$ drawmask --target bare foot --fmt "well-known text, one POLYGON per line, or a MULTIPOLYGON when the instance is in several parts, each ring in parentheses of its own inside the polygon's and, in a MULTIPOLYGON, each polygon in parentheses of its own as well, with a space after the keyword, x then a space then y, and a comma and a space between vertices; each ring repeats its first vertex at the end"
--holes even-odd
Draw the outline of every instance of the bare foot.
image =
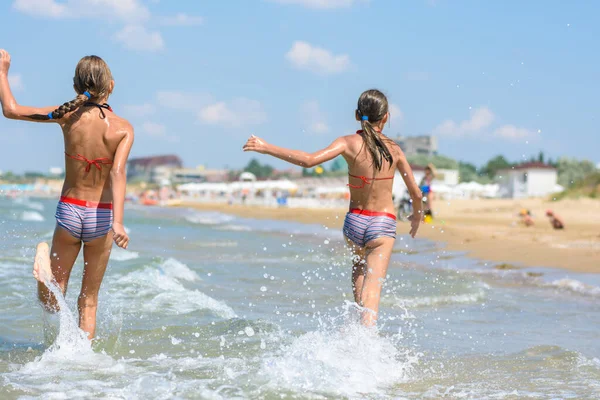
POLYGON ((34 261, 33 274, 36 280, 44 284, 48 284, 54 281, 54 278, 51 269, 50 250, 48 244, 44 242, 38 244, 34 261))

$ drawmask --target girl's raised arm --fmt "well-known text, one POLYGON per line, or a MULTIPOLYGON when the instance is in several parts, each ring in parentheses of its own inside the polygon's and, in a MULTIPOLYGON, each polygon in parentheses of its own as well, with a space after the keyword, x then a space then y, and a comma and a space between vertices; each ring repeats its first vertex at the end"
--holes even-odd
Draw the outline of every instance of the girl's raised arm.
POLYGON ((244 151, 252 151, 272 156, 296 165, 306 168, 311 168, 333 159, 345 152, 347 148, 346 140, 342 137, 337 139, 326 148, 313 153, 309 153, 302 151, 283 148, 268 143, 252 134, 243 148, 244 151))
POLYGON ((36 122, 57 122, 53 119, 38 120, 40 119, 31 118, 32 115, 47 115, 57 109, 57 106, 41 107, 34 107, 22 106, 17 103, 11 91, 8 79, 8 73, 10 66, 11 58, 9 54, 6 50, 0 49, 0 101, 2 108, 3 115, 7 118, 11 119, 24 120, 36 122))

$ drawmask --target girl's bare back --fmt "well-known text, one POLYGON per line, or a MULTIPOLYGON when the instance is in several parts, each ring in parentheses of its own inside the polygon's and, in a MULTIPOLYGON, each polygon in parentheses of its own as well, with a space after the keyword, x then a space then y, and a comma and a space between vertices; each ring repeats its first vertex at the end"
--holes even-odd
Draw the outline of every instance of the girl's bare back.
POLYGON ((371 154, 364 150, 364 140, 360 134, 356 134, 344 137, 347 143, 346 151, 343 155, 348 164, 349 170, 350 208, 356 208, 374 210, 380 210, 384 212, 394 213, 394 206, 392 198, 393 183, 393 179, 397 166, 397 162, 402 155, 399 148, 393 142, 389 141, 388 146, 393 158, 393 163, 385 163, 379 171, 373 168, 373 162, 371 154))
POLYGON ((63 191, 63 195, 92 201, 109 202, 113 201, 109 177, 115 161, 115 156, 118 146, 133 129, 129 122, 110 111, 93 105, 86 105, 65 118, 60 123, 64 136, 66 167, 66 173, 63 191))

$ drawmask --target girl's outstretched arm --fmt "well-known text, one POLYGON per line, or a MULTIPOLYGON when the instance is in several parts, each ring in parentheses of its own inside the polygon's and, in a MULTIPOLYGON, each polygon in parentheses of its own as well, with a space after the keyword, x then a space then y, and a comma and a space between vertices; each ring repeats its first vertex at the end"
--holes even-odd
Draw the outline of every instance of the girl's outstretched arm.
POLYGON ((58 106, 44 107, 40 107, 42 108, 22 106, 17 103, 11 91, 8 79, 8 73, 10 66, 11 58, 8 52, 0 48, 0 101, 2 108, 3 115, 7 118, 11 119, 26 120, 36 122, 56 122, 56 120, 35 120, 26 116, 39 114, 46 115, 55 110, 58 106))
POLYGON ((125 135, 119 144, 115 153, 113 164, 110 174, 113 199, 113 223, 112 228, 114 235, 114 241, 118 246, 127 249, 129 238, 125 231, 123 223, 124 215, 124 206, 126 190, 126 169, 127 161, 134 139, 133 127, 129 123, 124 127, 125 135))
POLYGON ((268 143, 252 134, 243 148, 244 151, 252 151, 273 156, 280 159, 305 168, 311 168, 333 159, 346 151, 347 145, 345 138, 341 137, 337 139, 326 148, 313 153, 309 153, 302 151, 283 148, 268 143))

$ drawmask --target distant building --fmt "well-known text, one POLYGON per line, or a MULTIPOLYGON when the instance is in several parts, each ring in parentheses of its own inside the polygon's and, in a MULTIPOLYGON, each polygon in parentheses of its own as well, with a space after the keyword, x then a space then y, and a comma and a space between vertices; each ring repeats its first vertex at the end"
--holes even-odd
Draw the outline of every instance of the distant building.
POLYGON ((228 181, 228 170, 211 170, 200 168, 193 169, 185 168, 178 168, 170 171, 170 179, 173 184, 198 183, 209 182, 223 182, 228 181))
POLYGON ((127 179, 138 180, 149 182, 158 182, 166 178, 170 169, 182 168, 183 164, 180 158, 175 155, 161 155, 152 157, 134 158, 129 160, 127 166, 127 179))
POLYGON ((430 156, 437 155, 438 147, 437 138, 433 136, 423 135, 425 136, 408 136, 410 137, 399 136, 394 140, 401 148, 407 156, 421 155, 430 156))
POLYGON ((557 183, 557 169, 545 163, 537 162, 528 162, 513 167, 509 169, 498 170, 496 177, 499 184, 499 197, 512 198, 543 197, 563 190, 557 183))

